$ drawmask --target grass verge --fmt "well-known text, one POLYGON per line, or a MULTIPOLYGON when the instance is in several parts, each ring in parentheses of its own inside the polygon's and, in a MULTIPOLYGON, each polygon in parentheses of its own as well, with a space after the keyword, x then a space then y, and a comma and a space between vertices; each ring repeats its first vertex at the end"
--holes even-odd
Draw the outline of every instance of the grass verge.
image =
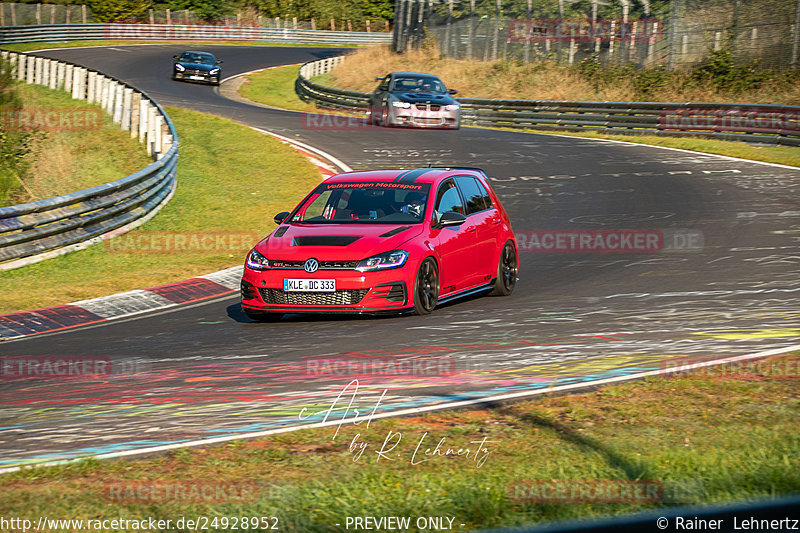
POLYGON ((296 151, 276 140, 242 125, 212 115, 175 108, 167 108, 181 139, 177 189, 173 198, 153 219, 133 232, 90 248, 23 268, 0 273, 0 313, 43 307, 181 280, 241 263, 248 248, 273 228, 272 216, 279 211, 290 209, 321 179, 315 167, 296 151))
MULTIPOLYGON (((526 131, 532 133, 553 134, 603 139, 610 139, 728 156, 792 166, 800 166, 800 151, 793 147, 758 146, 742 142, 723 141, 698 137, 671 137, 648 135, 612 135, 595 132, 566 132, 547 130, 522 130, 516 129, 512 131, 526 131)), ((294 90, 294 84, 297 74, 297 66, 285 66, 262 71, 246 76, 249 80, 240 89, 240 94, 246 98, 272 106, 291 110, 309 112, 320 111, 313 106, 300 100, 294 90)), ((334 86, 336 82, 329 73, 314 80, 324 85, 334 86)), ((331 112, 324 109, 324 113, 331 112)))
POLYGON ((800 437, 795 428, 800 411, 800 352, 768 360, 605 387, 597 392, 549 397, 481 410, 440 412, 413 418, 374 420, 370 426, 343 425, 334 440, 335 427, 294 432, 207 449, 181 449, 162 457, 134 460, 87 461, 51 468, 35 468, 4 476, 0 512, 11 517, 24 509, 27 515, 66 518, 194 518, 198 516, 277 516, 280 531, 337 532, 347 516, 454 516, 455 531, 625 513, 673 505, 744 500, 800 492, 800 437), (623 502, 604 502, 589 496, 587 501, 575 501, 570 488, 634 482, 648 482, 663 488, 656 499, 632 495, 623 502), (190 493, 208 486, 249 487, 254 499, 242 501, 237 491, 217 492, 207 500, 190 493), (184 486, 185 495, 159 501, 136 488, 160 486, 162 499, 166 487, 184 486), (550 502, 540 501, 544 491, 530 490, 542 484, 564 486, 567 491, 550 502), (441 442, 439 450, 469 448, 469 455, 445 455, 431 451, 441 442))
POLYGON ((130 136, 130 132, 122 131, 100 107, 73 99, 65 92, 52 90, 41 86, 20 84, 17 91, 23 105, 19 113, 10 112, 11 121, 38 124, 51 123, 54 127, 44 126, 41 130, 45 135, 33 144, 33 162, 27 176, 4 185, 0 193, 0 205, 10 205, 43 199, 80 190, 118 179, 148 166, 152 161, 141 144, 130 136))

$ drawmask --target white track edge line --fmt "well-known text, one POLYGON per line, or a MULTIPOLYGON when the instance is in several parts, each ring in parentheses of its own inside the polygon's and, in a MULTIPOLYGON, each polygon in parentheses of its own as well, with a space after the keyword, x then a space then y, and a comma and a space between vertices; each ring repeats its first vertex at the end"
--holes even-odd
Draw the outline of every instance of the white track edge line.
MULTIPOLYGON (((236 440, 256 438, 306 429, 312 429, 356 422, 357 418, 350 418, 274 429, 186 442, 97 455, 78 458, 10 467, 0 469, 0 474, 16 472, 25 468, 64 465, 91 458, 97 460, 127 457, 156 453, 183 448, 203 446, 236 440)), ((478 404, 519 399, 550 393, 576 390, 655 376, 671 375, 666 370, 661 369, 587 382, 558 386, 553 386, 530 391, 502 394, 469 400, 465 400, 444 404, 407 409, 372 415, 370 420, 418 414, 428 412, 460 408, 478 404)), ((753 353, 689 364, 692 369, 712 366, 726 363, 757 359, 799 350, 800 344, 753 353)), ((362 416, 358 421, 364 421, 362 416)), ((679 369, 675 374, 680 375, 679 369)))

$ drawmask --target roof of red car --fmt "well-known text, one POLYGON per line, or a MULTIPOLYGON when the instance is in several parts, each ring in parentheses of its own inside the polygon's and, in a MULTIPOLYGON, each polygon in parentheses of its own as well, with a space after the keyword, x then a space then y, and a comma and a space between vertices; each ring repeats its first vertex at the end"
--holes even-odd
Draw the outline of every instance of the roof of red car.
POLYGON ((454 175, 462 175, 467 174, 474 175, 482 172, 481 170, 469 168, 429 168, 408 169, 394 169, 372 170, 354 171, 340 174, 330 177, 325 181, 348 182, 391 181, 399 181, 419 183, 431 183, 439 178, 454 175))

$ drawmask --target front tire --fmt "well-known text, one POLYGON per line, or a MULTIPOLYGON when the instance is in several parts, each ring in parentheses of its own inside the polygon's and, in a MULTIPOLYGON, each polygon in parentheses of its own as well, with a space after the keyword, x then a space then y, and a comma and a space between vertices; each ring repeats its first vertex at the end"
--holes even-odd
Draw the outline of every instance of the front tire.
POLYGON ((499 259, 496 279, 490 295, 495 296, 507 296, 511 294, 516 286, 518 273, 517 253, 516 248, 512 242, 508 241, 504 246, 499 259))
POLYGON ((414 310, 417 315, 426 315, 431 313, 438 304, 439 285, 438 270, 436 263, 432 258, 428 258, 423 261, 418 270, 414 286, 414 310))

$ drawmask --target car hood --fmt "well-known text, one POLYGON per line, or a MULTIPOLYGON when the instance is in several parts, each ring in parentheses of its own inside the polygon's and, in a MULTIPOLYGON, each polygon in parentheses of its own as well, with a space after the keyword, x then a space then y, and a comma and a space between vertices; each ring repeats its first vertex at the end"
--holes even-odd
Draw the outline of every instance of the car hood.
POLYGON ((290 224, 280 226, 268 237, 257 244, 255 248, 270 259, 287 260, 304 260, 312 257, 321 260, 360 260, 381 253, 394 250, 410 239, 421 233, 423 224, 331 224, 310 225, 290 224))
POLYGON ((456 104, 456 100, 447 94, 418 92, 392 92, 391 95, 401 101, 412 103, 429 103, 443 105, 456 104))
POLYGON ((186 67, 185 68, 204 71, 209 71, 219 66, 215 65, 210 65, 198 63, 195 63, 179 61, 175 63, 182 65, 182 66, 186 67))

